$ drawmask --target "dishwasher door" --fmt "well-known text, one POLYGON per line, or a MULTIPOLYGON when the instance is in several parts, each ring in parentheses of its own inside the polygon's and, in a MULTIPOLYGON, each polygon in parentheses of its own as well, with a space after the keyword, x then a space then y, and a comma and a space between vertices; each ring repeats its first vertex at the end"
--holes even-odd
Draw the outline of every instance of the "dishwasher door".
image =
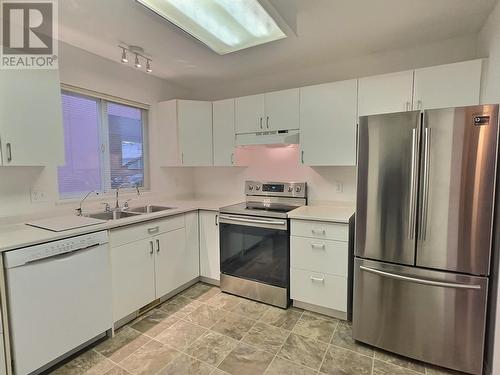
POLYGON ((28 263, 12 268, 6 268, 8 296, 8 307, 11 330, 12 349, 15 374, 22 375, 35 371, 108 330, 112 327, 111 289, 109 255, 107 244, 103 244, 28 263))

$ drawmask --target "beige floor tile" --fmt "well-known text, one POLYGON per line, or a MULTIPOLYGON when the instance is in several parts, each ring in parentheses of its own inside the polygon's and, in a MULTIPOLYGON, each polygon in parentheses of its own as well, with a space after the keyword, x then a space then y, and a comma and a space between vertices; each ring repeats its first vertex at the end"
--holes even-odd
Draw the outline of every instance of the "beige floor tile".
POLYGON ((120 362, 120 366, 135 375, 146 375, 155 374, 169 363, 180 354, 180 352, 171 347, 154 340, 152 340, 142 347, 140 348, 127 358, 120 362))
POLYGON ((131 325, 132 328, 149 336, 153 337, 157 335, 163 331, 167 328, 176 323, 179 319, 162 310, 158 309, 154 309, 146 314, 143 318, 137 321, 131 325))
POLYGON ((269 308, 267 305, 253 301, 249 300, 243 300, 230 311, 237 313, 246 317, 254 319, 260 319, 269 308))
POLYGON ((209 331, 193 343, 190 347, 186 349, 186 353, 213 366, 219 365, 226 356, 238 345, 237 341, 227 336, 215 332, 209 331))
POLYGON ((125 326, 116 332, 114 337, 103 342, 96 346, 94 350, 117 363, 127 357, 139 348, 152 339, 133 329, 128 326, 125 326))
POLYGON ((230 311, 238 305, 244 299, 239 297, 229 294, 221 292, 212 298, 210 298, 207 302, 208 305, 216 308, 225 310, 230 311))
POLYGON ((112 368, 112 369, 105 373, 105 375, 131 375, 130 373, 121 367, 117 366, 116 366, 112 368))
POLYGON ((102 375, 104 374, 114 367, 114 363, 100 354, 90 349, 89 351, 85 352, 62 366, 54 370, 51 374, 58 375, 78 375, 82 374, 95 375, 102 375))
POLYGON ((184 318, 188 314, 192 312, 197 308, 203 304, 198 301, 179 295, 178 295, 162 304, 159 308, 169 314, 174 315, 174 314, 179 317, 184 318))
POLYGON ((429 375, 465 375, 464 373, 452 370, 439 367, 430 365, 426 365, 426 374, 429 375))
POLYGON ((336 318, 319 313, 314 312, 310 311, 304 310, 304 315, 312 316, 323 319, 335 322, 338 322, 342 320, 336 318))
POLYGON ((390 363, 380 361, 375 359, 373 363, 373 370, 372 374, 375 375, 416 375, 419 374, 407 368, 400 367, 390 363))
POLYGON ((297 310, 292 308, 286 310, 274 307, 269 307, 269 308, 260 319, 263 322, 283 329, 292 330, 302 314, 302 311, 297 310))
POLYGON ((227 311, 215 308, 210 306, 206 304, 203 304, 195 310, 186 316, 185 319, 186 320, 203 327, 209 328, 226 315, 227 311))
POLYGON ((275 357, 270 365, 265 372, 265 375, 315 375, 316 371, 284 359, 279 357, 275 357))
POLYGON ((182 292, 181 295, 192 299, 195 299, 201 302, 206 302, 207 300, 220 293, 220 288, 208 284, 202 283, 197 283, 188 289, 182 292))
POLYGON ((310 315, 303 314, 295 326, 293 332, 301 335, 322 341, 326 343, 329 343, 337 326, 338 321, 332 320, 328 320, 314 316, 310 315))
POLYGON ((285 342, 278 354, 279 356, 305 366, 315 369, 319 369, 325 352, 328 346, 327 344, 319 341, 292 333, 291 333, 285 342))
POLYGON ((180 350, 184 350, 190 345, 197 339, 206 332, 206 329, 188 322, 180 320, 176 323, 158 335, 155 339, 163 343, 171 346, 180 350))
POLYGON ((373 357, 374 353, 373 349, 369 346, 355 341, 352 337, 352 329, 351 325, 347 322, 340 321, 337 326, 334 333, 331 343, 336 346, 351 350, 365 355, 373 357))
POLYGON ((240 315, 231 313, 227 313, 224 317, 215 324, 211 329, 212 330, 230 337, 236 340, 241 340, 242 338, 250 329, 255 323, 257 321, 250 319, 246 318, 240 315))
POLYGON ((402 367, 407 368, 419 373, 424 374, 426 373, 424 364, 418 361, 417 361, 391 353, 377 349, 375 351, 375 359, 381 361, 386 362, 402 367))
POLYGON ((271 362, 273 358, 272 354, 262 351, 246 344, 240 343, 222 362, 219 366, 220 369, 234 375, 256 375, 263 374, 264 372, 271 362))
POLYGON ((321 373, 335 375, 370 375, 372 370, 372 363, 373 359, 371 358, 355 352, 330 345, 327 351, 322 365, 320 371, 321 373))
POLYGON ((277 327, 271 326, 261 322, 257 322, 243 338, 241 341, 254 346, 260 349, 276 354, 279 350, 287 338, 290 333, 291 332, 277 327))
POLYGON ((214 369, 214 368, 202 362, 184 354, 182 354, 177 357, 174 360, 158 373, 158 375, 209 375, 214 369))

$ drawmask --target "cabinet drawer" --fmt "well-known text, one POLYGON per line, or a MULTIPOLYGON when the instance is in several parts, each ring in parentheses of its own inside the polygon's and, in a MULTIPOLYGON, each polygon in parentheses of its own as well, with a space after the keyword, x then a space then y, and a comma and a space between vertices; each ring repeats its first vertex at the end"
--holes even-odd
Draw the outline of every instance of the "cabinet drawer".
POLYGON ((291 298, 295 300, 328 308, 343 312, 347 312, 347 278, 343 277, 295 269, 292 268, 290 276, 291 294, 291 298))
POLYGON ((346 242, 292 236, 291 239, 291 268, 321 272, 339 276, 347 277, 348 261, 348 243, 346 242))
POLYGON ((113 247, 119 246, 134 241, 146 238, 158 234, 167 232, 185 227, 185 222, 184 215, 180 214, 172 217, 149 221, 142 223, 111 230, 109 236, 110 242, 110 246, 113 247))
POLYGON ((326 239, 341 241, 348 241, 348 224, 340 224, 327 222, 315 221, 292 220, 291 227, 291 234, 295 236, 309 237, 313 238, 326 239))

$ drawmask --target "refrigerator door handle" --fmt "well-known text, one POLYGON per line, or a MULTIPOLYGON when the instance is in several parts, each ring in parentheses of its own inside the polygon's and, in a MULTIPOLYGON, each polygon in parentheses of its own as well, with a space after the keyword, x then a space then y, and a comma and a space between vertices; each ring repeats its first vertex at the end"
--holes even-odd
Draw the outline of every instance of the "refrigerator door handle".
POLYGON ((423 179, 422 202, 422 210, 421 215, 419 239, 424 241, 426 238, 427 216, 428 212, 429 179, 430 161, 430 145, 431 129, 426 127, 424 130, 424 144, 423 179))
POLYGON ((382 276, 398 280, 406 281, 419 284, 446 288, 465 289, 480 290, 482 285, 472 285, 456 283, 445 282, 433 280, 423 279, 391 273, 364 266, 360 266, 361 270, 382 276))
POLYGON ((417 160, 417 129, 413 128, 412 131, 412 142, 411 161, 411 165, 410 192, 410 205, 409 210, 408 231, 408 235, 410 240, 414 238, 415 234, 416 207, 417 201, 416 197, 417 165, 417 160))

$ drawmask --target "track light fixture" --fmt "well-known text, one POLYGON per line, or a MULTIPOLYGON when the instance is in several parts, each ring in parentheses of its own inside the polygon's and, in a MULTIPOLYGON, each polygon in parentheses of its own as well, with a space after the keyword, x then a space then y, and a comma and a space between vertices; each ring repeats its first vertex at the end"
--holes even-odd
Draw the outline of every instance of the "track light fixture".
POLYGON ((122 44, 118 46, 122 51, 121 56, 121 63, 128 63, 129 61, 127 57, 127 51, 136 56, 135 57, 134 62, 134 66, 138 69, 142 67, 141 59, 144 59, 146 63, 146 72, 151 73, 152 71, 151 64, 152 66, 152 61, 150 56, 145 54, 143 48, 138 46, 129 46, 122 44))

